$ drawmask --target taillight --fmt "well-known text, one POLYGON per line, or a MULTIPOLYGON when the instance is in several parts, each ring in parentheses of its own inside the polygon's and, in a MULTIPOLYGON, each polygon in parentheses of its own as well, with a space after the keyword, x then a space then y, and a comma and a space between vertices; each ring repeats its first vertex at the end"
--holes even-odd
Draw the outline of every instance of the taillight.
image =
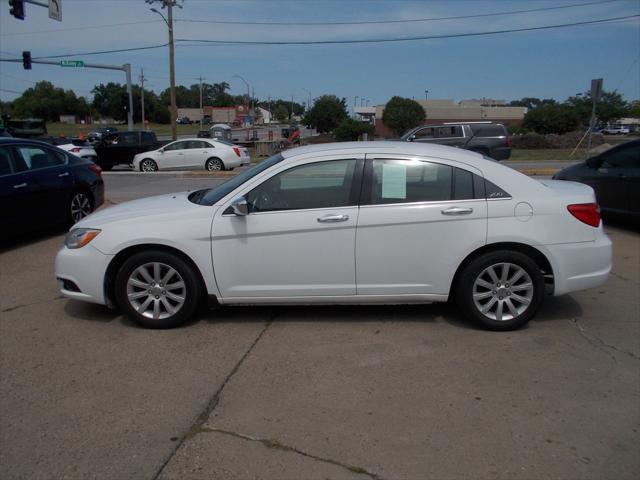
POLYGON ((233 147, 233 149, 237 156, 240 157, 241 155, 240 151, 238 147, 233 147))
POLYGON ((593 227, 599 227, 601 218, 600 213, 599 206, 595 203, 588 203, 584 204, 572 204, 567 206, 568 211, 576 218, 582 222, 593 227))
POLYGON ((81 151, 81 148, 77 147, 73 148, 70 151, 74 153, 77 153, 81 151))
POLYGON ((88 166, 89 170, 90 170, 99 176, 101 176, 102 172, 102 169, 98 165, 94 163, 90 163, 88 166))
POLYGON ((509 136, 507 136, 506 139, 506 143, 507 147, 511 148, 512 146, 512 138, 509 136))

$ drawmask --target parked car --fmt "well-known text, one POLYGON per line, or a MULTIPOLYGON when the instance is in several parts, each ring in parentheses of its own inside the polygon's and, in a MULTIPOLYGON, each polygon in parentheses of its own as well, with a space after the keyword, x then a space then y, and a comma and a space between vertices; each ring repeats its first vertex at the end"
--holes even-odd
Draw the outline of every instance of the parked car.
POLYGON ((0 203, 3 207, 0 211, 0 230, 3 236, 15 234, 56 224, 73 224, 82 219, 103 203, 104 197, 104 185, 101 176, 101 169, 93 162, 77 157, 44 142, 11 138, 0 138, 0 203))
POLYGON ((106 135, 94 146, 98 157, 98 164, 105 170, 111 170, 115 165, 122 164, 130 165, 137 154, 159 148, 161 146, 156 137, 155 133, 144 131, 128 131, 124 132, 117 132, 106 135))
POLYGON ((187 117, 186 116, 184 117, 178 118, 176 121, 177 124, 193 124, 194 122, 187 117))
POLYGON ((155 150, 142 153, 135 156, 132 163, 135 170, 147 172, 170 169, 205 169, 210 171, 231 170, 236 167, 250 164, 250 157, 246 148, 216 139, 196 138, 175 141, 155 150))
POLYGON ((102 139, 106 135, 117 132, 119 130, 115 127, 99 127, 101 128, 96 128, 87 134, 87 140, 92 143, 96 142, 102 139))
POLYGON ((601 131, 602 134, 615 135, 622 135, 629 134, 631 130, 627 127, 619 125, 615 126, 612 126, 603 128, 601 131))
POLYGON ((8 117, 5 123, 5 127, 10 134, 14 137, 21 138, 35 138, 47 135, 47 129, 45 120, 32 118, 26 119, 10 119, 8 117))
POLYGON ((78 138, 54 137, 46 139, 38 139, 56 146, 61 149, 73 154, 81 158, 84 158, 92 161, 95 163, 97 160, 97 155, 93 145, 86 140, 78 138))
POLYGON ((504 160, 509 158, 511 154, 511 140, 504 125, 490 122, 470 122, 468 123, 449 123, 438 125, 424 125, 413 129, 403 134, 400 141, 406 141, 422 143, 432 143, 462 148, 473 151, 497 160, 504 160))
POLYGON ((631 217, 640 220, 640 139, 618 145, 581 163, 566 168, 556 173, 553 178, 557 180, 568 180, 584 183, 592 187, 595 191, 598 202, 603 212, 631 217))
POLYGON ((197 134, 197 138, 212 138, 212 135, 210 131, 208 130, 199 130, 197 134))
POLYGON ((55 274, 63 294, 70 298, 121 307, 131 319, 148 328, 171 328, 187 321, 205 297, 222 305, 253 304, 357 304, 445 302, 452 295, 467 317, 494 331, 518 328, 535 316, 546 290, 556 295, 601 285, 611 269, 611 243, 602 228, 593 190, 589 186, 550 180, 539 182, 501 164, 460 149, 406 142, 356 142, 316 145, 287 150, 264 161, 216 187, 125 202, 88 217, 70 231, 56 259, 55 274))

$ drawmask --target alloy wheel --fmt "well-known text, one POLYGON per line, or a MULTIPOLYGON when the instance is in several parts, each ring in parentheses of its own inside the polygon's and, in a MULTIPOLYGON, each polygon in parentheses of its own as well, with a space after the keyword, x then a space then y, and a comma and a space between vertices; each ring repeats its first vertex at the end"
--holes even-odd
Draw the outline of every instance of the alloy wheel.
POLYGON ((525 269, 513 263, 504 262, 491 265, 483 270, 476 278, 472 292, 474 305, 480 313, 491 320, 500 321, 506 321, 511 320, 519 316, 527 310, 533 299, 534 293, 534 285, 530 276, 525 269))
POLYGON ((186 283, 176 269, 164 263, 153 262, 143 264, 135 269, 129 276, 127 282, 127 297, 130 304, 140 315, 155 320, 168 318, 176 314, 184 306, 186 294, 186 283))
POLYGON ((70 207, 71 213, 71 217, 74 222, 78 222, 83 218, 89 215, 92 211, 92 206, 91 201, 87 194, 81 192, 77 192, 72 198, 70 207))

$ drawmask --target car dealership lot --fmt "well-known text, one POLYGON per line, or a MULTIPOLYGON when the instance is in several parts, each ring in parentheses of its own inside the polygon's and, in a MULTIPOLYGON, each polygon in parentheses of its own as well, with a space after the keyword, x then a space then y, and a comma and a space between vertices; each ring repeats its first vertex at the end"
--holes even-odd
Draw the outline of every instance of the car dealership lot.
MULTIPOLYGON (((61 234, 42 235, 3 247, 0 256, 0 478, 385 478, 636 478, 640 471, 637 449, 640 424, 640 235, 630 229, 606 228, 614 244, 614 270, 604 287, 546 300, 538 316, 522 331, 495 334, 474 328, 448 305, 364 307, 273 307, 231 308, 201 313, 197 321, 177 330, 153 331, 139 329, 115 311, 60 298, 53 276, 53 259, 64 238, 61 234)), ((223 179, 184 176, 105 175, 108 204, 158 193, 200 188, 223 179)))

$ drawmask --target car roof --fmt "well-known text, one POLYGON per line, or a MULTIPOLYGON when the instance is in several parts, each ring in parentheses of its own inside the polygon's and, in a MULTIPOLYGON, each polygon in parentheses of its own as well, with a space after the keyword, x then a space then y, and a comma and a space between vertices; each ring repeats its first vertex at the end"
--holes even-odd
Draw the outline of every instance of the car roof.
POLYGON ((15 137, 0 137, 0 144, 29 144, 41 146, 55 147, 56 146, 47 142, 34 139, 27 139, 15 137))

